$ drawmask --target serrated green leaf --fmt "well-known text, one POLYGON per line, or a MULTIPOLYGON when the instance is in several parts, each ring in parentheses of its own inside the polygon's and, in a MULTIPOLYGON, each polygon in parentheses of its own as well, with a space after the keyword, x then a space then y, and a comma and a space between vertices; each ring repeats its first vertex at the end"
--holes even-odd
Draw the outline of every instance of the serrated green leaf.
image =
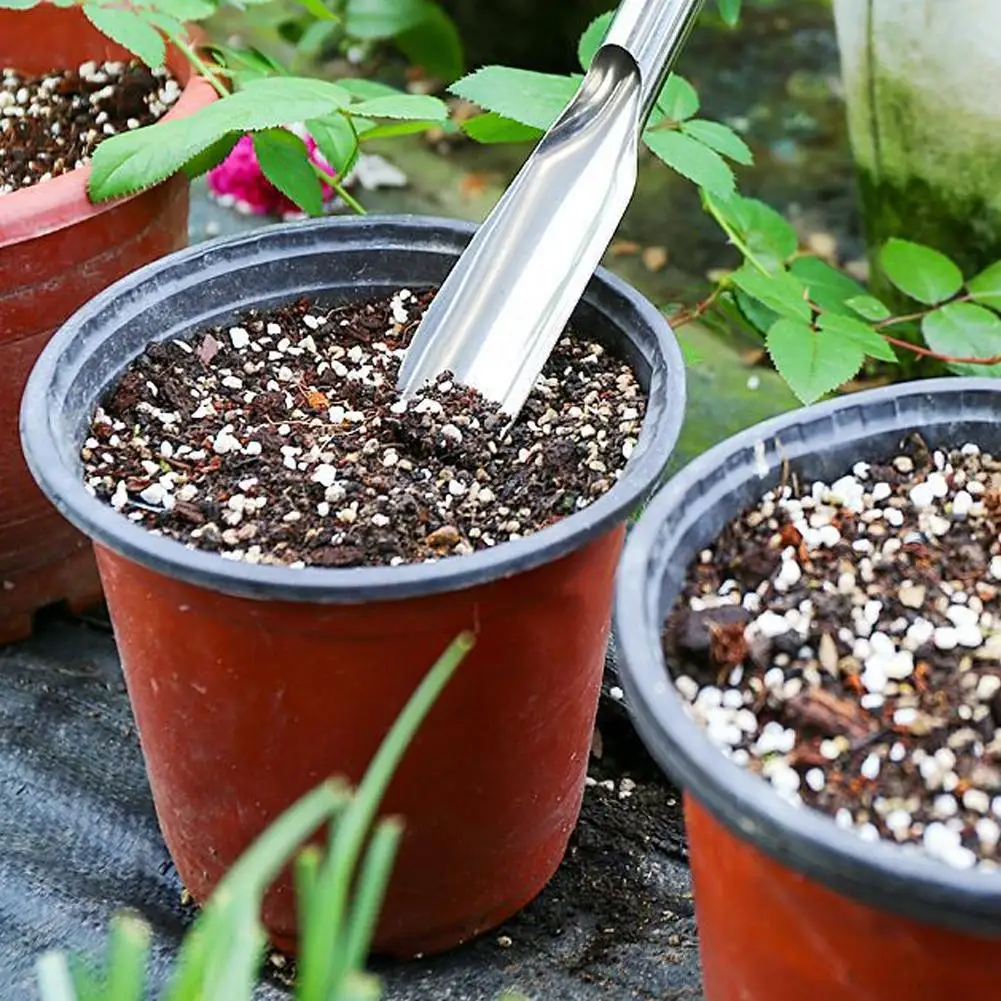
POLYGON ((374 118, 385 118, 441 121, 448 117, 448 109, 442 100, 431 96, 399 93, 393 95, 372 98, 350 106, 347 110, 353 115, 374 118))
POLYGON ((339 29, 338 22, 329 20, 311 22, 305 29, 296 43, 296 49, 298 53, 308 56, 318 55, 329 40, 335 36, 339 29))
POLYGON ((452 93, 499 115, 545 132, 554 123, 572 99, 580 83, 580 76, 563 76, 507 67, 489 66, 478 70, 458 81, 449 88, 452 93))
POLYGON ((590 66, 595 54, 602 44, 616 12, 609 11, 593 19, 581 36, 578 45, 578 56, 581 67, 586 71, 590 66))
POLYGON ((694 139, 677 131, 648 130, 643 137, 646 144, 654 154, 674 170, 714 195, 725 200, 735 192, 735 178, 730 168, 718 153, 694 139))
POLYGON ((204 20, 216 12, 216 5, 208 0, 166 0, 166 7, 170 15, 182 21, 194 22, 204 20))
POLYGON ((198 154, 187 161, 182 168, 189 179, 197 178, 221 163, 225 160, 241 137, 241 132, 232 132, 227 134, 198 154))
POLYGON ((306 128, 316 143, 321 154, 338 177, 345 177, 353 167, 358 155, 358 139, 350 121, 338 112, 318 119, 307 120, 306 128))
POLYGON ((810 299, 822 309, 844 315, 850 315, 851 311, 846 302, 848 298, 865 294, 865 288, 842 272, 816 257, 808 256, 793 261, 789 270, 807 286, 810 299))
POLYGON ((853 378, 864 363, 864 352, 854 344, 841 342, 832 332, 814 331, 808 324, 790 319, 780 319, 767 333, 766 346, 776 368, 802 402, 809 404, 853 378))
POLYGON ((660 112, 668 119, 674 122, 681 122, 691 118, 699 111, 700 101, 697 91, 685 78, 672 73, 666 82, 657 99, 656 105, 660 112))
POLYGON ((962 288, 963 276, 958 266, 942 253, 929 247, 909 241, 893 238, 886 243, 880 253, 880 263, 887 278, 897 289, 919 302, 929 305, 937 305, 952 297, 962 288))
POLYGON ((216 44, 208 44, 205 49, 224 65, 229 76, 242 88, 250 82, 259 78, 273 75, 288 76, 287 71, 263 52, 253 48, 238 49, 216 44))
POLYGON ((717 6, 722 20, 728 25, 732 27, 736 25, 739 19, 741 8, 741 0, 717 0, 717 6))
POLYGON ((898 360, 892 346, 874 329, 860 320, 848 316, 831 313, 826 313, 819 318, 819 327, 825 332, 835 335, 845 342, 855 345, 868 356, 876 359, 894 363, 898 360))
POLYGON ((0 0, 0 9, 23 10, 28 10, 38 5, 43 0, 0 0))
POLYGON ((755 298, 746 294, 736 287, 733 291, 733 300, 742 318, 763 336, 780 317, 778 313, 763 304, 755 298))
POLYGON ((809 305, 805 299, 806 287, 792 275, 784 272, 765 276, 750 265, 745 265, 728 277, 728 281, 745 293, 757 300, 783 317, 807 322, 811 319, 812 313, 809 305))
POLYGON ((402 120, 382 124, 368 123, 365 128, 359 130, 359 139, 365 142, 420 133, 433 129, 440 129, 443 124, 440 120, 402 120))
POLYGON ((536 141, 543 135, 543 131, 491 112, 486 112, 461 122, 461 127, 464 133, 476 141, 487 144, 500 143, 514 143, 536 141))
POLYGON ((976 301, 1001 310, 1001 262, 996 262, 966 283, 971 296, 976 301))
POLYGON ((349 103, 351 97, 341 88, 325 81, 288 77, 277 77, 251 81, 241 90, 203 108, 183 120, 163 122, 111 137, 95 149, 89 186, 90 196, 97 201, 134 193, 163 181, 232 132, 244 133, 281 126, 287 122, 320 118, 349 103))
POLYGON ((681 131, 689 135, 725 156, 743 165, 753 165, 753 154, 742 138, 732 129, 718 122, 701 119, 694 119, 682 123, 681 131))
POLYGON ((253 133, 254 150, 263 174, 275 187, 311 216, 320 216, 323 211, 322 187, 309 158, 309 152, 303 140, 285 129, 275 128, 253 133))
POLYGON ((398 89, 387 84, 363 78, 345 78, 336 81, 337 85, 349 93, 352 97, 360 101, 386 96, 394 96, 400 93, 398 89))
POLYGON ((739 238, 766 270, 773 272, 784 270, 784 262, 796 252, 798 245, 798 238, 795 230, 782 215, 760 200, 734 196, 728 201, 722 202, 712 199, 712 207, 735 232, 739 238))
POLYGON ((391 38, 416 26, 427 17, 427 0, 347 0, 345 15, 345 27, 349 36, 361 40, 370 40, 391 38))
POLYGON ((845 305, 862 317, 873 322, 878 322, 888 318, 892 315, 890 310, 878 299, 868 294, 854 296, 845 300, 845 305))
POLYGON ((144 17, 133 11, 122 8, 103 7, 93 3, 87 3, 83 5, 84 14, 98 30, 131 52, 151 68, 157 68, 163 65, 166 55, 166 47, 162 35, 144 17))
POLYGON ((461 36, 455 23, 442 7, 430 2, 426 7, 426 17, 412 27, 397 33, 394 38, 394 43, 413 65, 422 67, 425 73, 444 81, 450 81, 458 78, 463 73, 465 61, 461 36))
MULTIPOLYGON (((921 322, 922 333, 928 346, 938 354, 954 357, 991 358, 1001 355, 1001 318, 983 306, 970 303, 951 303, 926 315, 921 322)), ((972 363, 949 363, 949 368, 959 374, 1001 377, 1001 364, 983 365, 972 363)))

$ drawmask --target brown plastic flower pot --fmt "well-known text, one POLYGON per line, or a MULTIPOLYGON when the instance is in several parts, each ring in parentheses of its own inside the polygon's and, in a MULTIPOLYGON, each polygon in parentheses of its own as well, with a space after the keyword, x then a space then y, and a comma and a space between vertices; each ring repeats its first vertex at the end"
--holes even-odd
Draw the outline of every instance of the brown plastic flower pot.
MULTIPOLYGON (((0 197, 0 456, 0 644, 28 635, 36 609, 64 599, 77 608, 100 598, 100 587, 89 542, 60 517, 39 492, 21 458, 17 431, 18 407, 29 370, 54 330, 77 308, 121 276, 187 243, 188 183, 182 175, 144 193, 110 203, 91 205, 85 190, 91 170, 85 168, 0 197)), ((101 35, 77 8, 57 8, 45 3, 27 11, 0 10, 0 65, 40 73, 58 67, 75 67, 87 60, 119 59, 128 55, 101 35)), ((202 78, 191 78, 187 61, 174 51, 167 62, 185 89, 167 118, 189 115, 212 100, 215 92, 202 78)))
MULTIPOLYGON (((119 283, 75 315, 44 351, 27 388, 21 421, 26 456, 44 491, 76 525, 93 538, 162 830, 183 882, 203 901, 232 862, 280 811, 325 776, 339 773, 358 780, 389 726, 424 673, 461 629, 474 629, 479 640, 415 739, 388 793, 384 810, 404 816, 406 829, 375 945, 382 952, 404 957, 446 949, 499 924, 538 893, 558 866, 579 813, 609 627, 613 579, 627 518, 655 484, 676 441, 684 406, 683 364, 676 342, 661 315, 625 284, 603 272, 592 282, 576 317, 577 327, 624 351, 650 398, 638 445, 617 485, 587 508, 525 539, 429 564, 347 569, 297 569, 235 563, 148 533, 90 496, 83 487, 78 452, 93 405, 149 340, 168 340, 203 325, 230 321, 239 310, 309 294, 333 303, 440 283, 473 231, 465 223, 390 217, 299 223, 209 244, 172 256, 119 283)), ((268 896, 264 917, 276 944, 293 947, 296 927, 293 895, 286 879, 268 896)))
POLYGON ((756 426, 710 450, 675 476, 653 500, 631 534, 618 572, 615 623, 622 654, 621 679, 638 731, 656 760, 683 788, 707 1001, 990 1001, 1001 996, 1001 874, 954 869, 912 848, 886 843, 868 843, 819 812, 785 803, 764 780, 731 763, 688 715, 670 680, 660 641, 665 614, 676 602, 690 562, 730 521, 791 472, 806 481, 838 477, 856 461, 890 456, 914 430, 933 448, 975 442, 996 454, 1001 445, 1001 384, 991 379, 936 379, 879 389, 794 412, 756 426))

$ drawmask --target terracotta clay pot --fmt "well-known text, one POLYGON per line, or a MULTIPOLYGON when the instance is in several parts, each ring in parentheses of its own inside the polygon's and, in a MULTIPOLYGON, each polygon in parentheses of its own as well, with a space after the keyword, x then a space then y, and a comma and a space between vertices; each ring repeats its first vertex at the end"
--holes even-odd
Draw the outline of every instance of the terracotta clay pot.
MULTIPOLYGON (((152 340, 167 340, 201 325, 230 322, 239 309, 315 294, 335 303, 440 283, 473 231, 467 224, 401 217, 299 223, 207 244, 160 261, 114 286, 74 316, 42 355, 27 388, 21 419, 26 456, 43 489, 74 523, 98 542, 99 563, 163 833, 182 878, 197 899, 205 899, 230 864, 282 809, 328 774, 359 779, 387 729, 428 667, 461 629, 475 629, 478 643, 419 732, 386 797, 385 810, 405 817, 406 829, 376 940, 377 950, 403 957, 446 949, 503 921, 537 894, 558 866, 579 812, 609 630, 613 579, 627 517, 652 488, 671 454, 684 410, 683 363, 676 343, 661 314, 622 282, 603 272, 592 282, 576 317, 577 327, 622 349, 650 396, 639 444, 616 486, 589 507, 527 538, 474 554, 427 564, 352 569, 288 568, 234 563, 148 533, 90 496, 83 488, 78 451, 92 407, 126 364, 152 340)), ((281 881, 266 900, 265 918, 275 943, 294 946, 295 909, 288 881, 281 881)))
MULTIPOLYGON (((17 417, 21 394, 31 366, 55 329, 78 307, 121 276, 187 243, 188 182, 180 175, 147 192, 111 203, 92 205, 85 194, 90 168, 83 168, 35 186, 0 197, 0 456, 0 644, 29 634, 36 609, 64 599, 77 608, 100 598, 100 587, 89 542, 60 517, 39 492, 21 458, 17 430, 17 417)), ((0 64, 31 73, 76 66, 87 60, 120 59, 128 55, 93 28, 78 8, 60 9, 44 3, 28 11, 0 10, 0 64)), ((174 51, 167 62, 185 90, 167 118, 189 115, 212 100, 215 92, 202 78, 191 78, 187 61, 174 51)))
POLYGON ((660 642, 663 619, 677 599, 689 564, 729 522, 789 474, 830 482, 858 461, 890 456, 914 430, 932 447, 956 446, 972 441, 995 453, 1001 448, 1001 384, 991 379, 936 379, 860 393, 769 420, 717 446, 686 467, 654 498, 631 534, 618 572, 615 623, 623 658, 620 678, 640 736, 660 765, 683 788, 707 1001, 942 1001, 998 998, 1001 987, 1001 875, 959 870, 892 843, 867 843, 822 813, 785 803, 766 782, 727 759, 689 716, 671 683, 660 642))

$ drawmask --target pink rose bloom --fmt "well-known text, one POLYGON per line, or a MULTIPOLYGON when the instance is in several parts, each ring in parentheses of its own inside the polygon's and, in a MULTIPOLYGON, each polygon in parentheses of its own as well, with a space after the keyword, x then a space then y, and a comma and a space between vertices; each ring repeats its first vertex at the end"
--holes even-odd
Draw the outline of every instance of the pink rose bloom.
MULTIPOLYGON (((246 134, 237 143, 227 158, 220 164, 208 172, 206 180, 210 191, 223 203, 232 205, 240 211, 254 214, 283 216, 301 214, 299 207, 273 185, 262 172, 254 150, 252 137, 246 134)), ((307 134, 302 136, 309 152, 311 160, 328 176, 332 178, 336 176, 318 150, 315 141, 307 134)), ((334 191, 328 184, 322 184, 324 201, 333 198, 334 191)))

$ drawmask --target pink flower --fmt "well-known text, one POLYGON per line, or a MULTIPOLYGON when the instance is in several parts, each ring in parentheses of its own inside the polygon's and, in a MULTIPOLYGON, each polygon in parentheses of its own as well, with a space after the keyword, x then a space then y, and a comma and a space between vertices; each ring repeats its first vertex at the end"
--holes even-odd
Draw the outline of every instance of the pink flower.
MULTIPOLYGON (((206 179, 210 192, 222 201, 233 205, 239 210, 254 214, 283 216, 287 214, 297 214, 302 211, 266 178, 261 170, 254 150, 252 137, 246 134, 238 142, 226 159, 208 172, 206 179)), ((303 137, 312 161, 328 176, 332 178, 336 176, 318 150, 315 141, 306 133, 303 137)), ((322 186, 325 202, 333 197, 335 191, 325 182, 322 186)))

